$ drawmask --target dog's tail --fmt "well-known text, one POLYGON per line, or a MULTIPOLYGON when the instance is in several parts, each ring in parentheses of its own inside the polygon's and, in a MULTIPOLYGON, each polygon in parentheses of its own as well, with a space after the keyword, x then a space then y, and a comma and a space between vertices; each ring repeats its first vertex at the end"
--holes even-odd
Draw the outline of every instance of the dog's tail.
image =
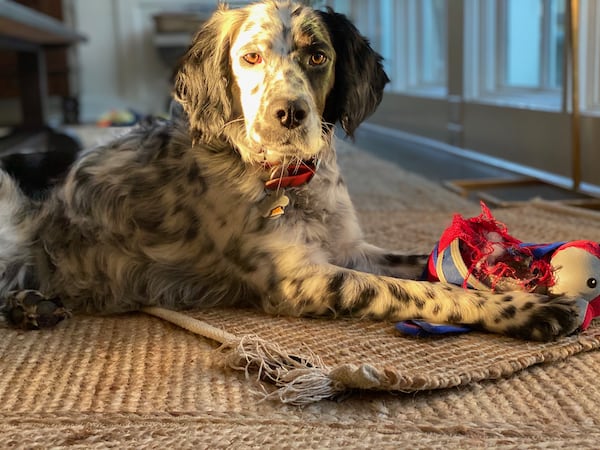
POLYGON ((7 293, 13 290, 30 287, 33 270, 33 262, 32 245, 35 239, 37 216, 37 205, 23 193, 13 178, 0 168, 0 306, 7 293))

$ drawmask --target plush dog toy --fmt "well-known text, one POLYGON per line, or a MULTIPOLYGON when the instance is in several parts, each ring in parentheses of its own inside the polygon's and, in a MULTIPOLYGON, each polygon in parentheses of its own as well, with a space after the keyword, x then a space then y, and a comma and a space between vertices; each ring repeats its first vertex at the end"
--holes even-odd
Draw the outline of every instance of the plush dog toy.
MULTIPOLYGON (((445 230, 430 256, 423 276, 425 280, 449 282, 468 288, 501 292, 520 289, 543 294, 572 296, 578 299, 582 312, 579 330, 586 330, 593 318, 600 316, 600 243, 582 240, 547 244, 534 244, 524 243, 509 235, 506 226, 496 221, 485 204, 481 202, 482 214, 469 220, 455 214, 452 224, 445 230)), ((471 331, 468 327, 457 324, 436 324, 416 320, 397 323, 396 328, 403 333, 422 336, 471 331)))

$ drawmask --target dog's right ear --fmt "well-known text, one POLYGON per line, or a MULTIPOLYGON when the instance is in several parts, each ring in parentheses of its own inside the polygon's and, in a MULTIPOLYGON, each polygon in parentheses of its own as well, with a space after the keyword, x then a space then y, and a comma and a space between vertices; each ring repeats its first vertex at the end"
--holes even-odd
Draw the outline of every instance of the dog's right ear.
POLYGON ((347 135, 352 137, 355 130, 363 120, 373 112, 382 100, 385 85, 390 81, 384 70, 381 56, 371 48, 368 40, 362 35, 345 15, 334 12, 330 7, 325 11, 317 11, 321 19, 328 30, 336 53, 335 83, 327 101, 324 113, 325 120, 331 123, 339 121, 347 135))
POLYGON ((195 141, 202 142, 221 133, 226 122, 231 119, 232 105, 231 87, 228 81, 232 79, 229 55, 232 38, 244 18, 241 10, 229 10, 222 5, 196 34, 190 47, 183 57, 175 74, 174 89, 174 98, 181 104, 189 120, 191 137, 195 141))

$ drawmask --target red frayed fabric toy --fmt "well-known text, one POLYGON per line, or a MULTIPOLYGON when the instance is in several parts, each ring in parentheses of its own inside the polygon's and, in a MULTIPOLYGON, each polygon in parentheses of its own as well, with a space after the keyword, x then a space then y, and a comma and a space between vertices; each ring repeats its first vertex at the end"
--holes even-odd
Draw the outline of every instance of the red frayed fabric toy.
MULTIPOLYGON (((587 329, 593 318, 600 316, 600 243, 585 240, 539 244, 524 243, 509 234, 506 226, 495 219, 487 206, 481 202, 482 213, 476 217, 466 219, 456 214, 451 224, 444 232, 430 256, 423 278, 429 281, 443 281, 474 289, 502 292, 514 290, 522 290, 544 294, 566 295, 577 299, 582 310, 580 330, 587 329)), ((457 324, 431 324, 420 321, 406 321, 398 324, 396 328, 405 333, 419 335, 439 334, 469 331, 468 327, 457 324)))

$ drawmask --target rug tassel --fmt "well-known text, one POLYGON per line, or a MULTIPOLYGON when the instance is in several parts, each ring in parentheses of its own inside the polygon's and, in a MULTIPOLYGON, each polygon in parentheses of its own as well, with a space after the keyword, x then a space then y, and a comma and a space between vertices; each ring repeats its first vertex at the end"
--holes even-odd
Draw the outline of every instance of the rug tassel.
POLYGON ((257 372, 257 379, 261 381, 267 381, 275 385, 277 389, 271 392, 264 391, 264 400, 277 399, 284 403, 295 405, 303 405, 326 399, 331 399, 346 391, 345 385, 330 378, 330 369, 315 355, 308 350, 308 357, 288 353, 278 345, 272 343, 253 335, 237 336, 181 313, 157 307, 146 307, 141 310, 146 313, 163 319, 194 333, 214 340, 222 344, 216 351, 220 353, 225 365, 236 370, 244 371, 247 378, 251 377, 253 372, 257 372))
POLYGON ((251 372, 256 371, 258 380, 268 381, 278 387, 275 391, 265 394, 265 399, 278 399, 282 402, 295 405, 303 405, 321 400, 334 398, 346 390, 342 384, 331 379, 329 375, 330 369, 315 355, 310 352, 308 357, 290 354, 277 345, 255 336, 248 335, 234 342, 226 343, 219 349, 224 355, 226 364, 233 369, 245 371, 247 377, 251 377, 251 372))

